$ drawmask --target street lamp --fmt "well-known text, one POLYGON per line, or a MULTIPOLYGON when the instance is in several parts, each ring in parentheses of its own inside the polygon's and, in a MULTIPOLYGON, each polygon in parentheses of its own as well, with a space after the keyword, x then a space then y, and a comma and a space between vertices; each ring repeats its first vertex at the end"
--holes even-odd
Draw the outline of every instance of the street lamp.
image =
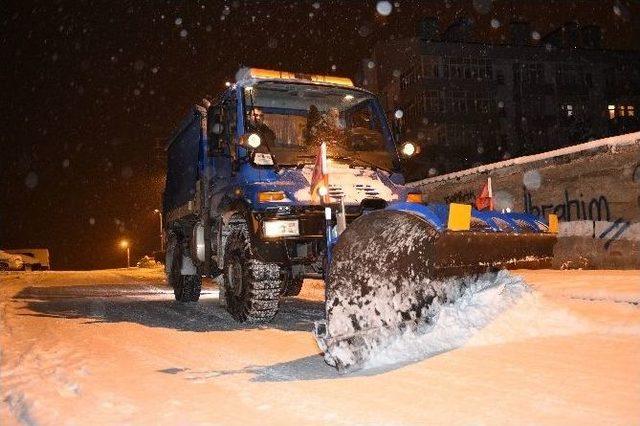
POLYGON ((127 257, 127 268, 131 267, 130 266, 130 246, 129 241, 125 240, 121 240, 120 243, 120 247, 124 249, 126 249, 127 257))
POLYGON ((159 209, 155 209, 154 212, 155 213, 159 215, 160 235, 160 251, 163 252, 164 250, 164 241, 163 222, 163 218, 162 213, 159 209))

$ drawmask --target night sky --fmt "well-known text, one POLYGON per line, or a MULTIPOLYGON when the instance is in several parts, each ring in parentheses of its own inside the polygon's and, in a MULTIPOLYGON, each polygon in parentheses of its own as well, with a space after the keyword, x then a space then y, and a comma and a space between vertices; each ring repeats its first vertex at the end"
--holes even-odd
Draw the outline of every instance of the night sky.
POLYGON ((123 238, 131 240, 133 261, 159 247, 158 217, 152 211, 160 207, 164 168, 163 144, 192 103, 220 91, 241 65, 352 76, 377 41, 414 36, 419 18, 437 15, 441 31, 461 16, 474 20, 474 37, 480 41, 499 42, 507 37, 510 20, 526 20, 542 35, 570 20, 603 26, 604 47, 630 50, 638 40, 638 3, 614 1, 536 1, 526 2, 500 0, 391 2, 392 12, 386 17, 377 13, 377 1, 66 1, 0 2, 0 87, 2 91, 0 109, 0 248, 49 247, 54 269, 85 269, 124 266, 126 259, 116 243, 123 238))

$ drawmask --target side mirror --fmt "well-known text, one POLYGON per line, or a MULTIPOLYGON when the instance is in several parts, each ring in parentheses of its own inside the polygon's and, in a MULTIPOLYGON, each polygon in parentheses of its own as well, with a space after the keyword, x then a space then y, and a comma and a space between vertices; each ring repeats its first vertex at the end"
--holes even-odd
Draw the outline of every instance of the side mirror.
POLYGON ((209 135, 208 152, 209 156, 220 155, 223 151, 222 140, 223 140, 222 136, 224 129, 221 123, 216 122, 211 125, 209 131, 209 135))
POLYGON ((397 109, 394 111, 393 118, 393 127, 394 133, 398 138, 403 132, 403 121, 404 113, 402 109, 397 109))

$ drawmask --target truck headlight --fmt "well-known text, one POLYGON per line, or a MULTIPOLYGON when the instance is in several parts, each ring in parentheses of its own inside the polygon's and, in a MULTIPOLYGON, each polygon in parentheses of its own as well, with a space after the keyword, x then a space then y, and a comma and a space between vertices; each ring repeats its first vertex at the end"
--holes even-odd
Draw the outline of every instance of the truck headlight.
POLYGON ((410 157, 416 153, 416 147, 413 143, 409 142, 407 142, 402 145, 401 150, 402 154, 406 157, 410 157))
POLYGON ((299 236, 299 220, 273 220, 271 221, 263 221, 263 228, 264 236, 268 238, 280 237, 293 236, 299 236))
POLYGON ((259 147, 261 143, 261 139, 259 135, 256 133, 251 133, 247 138, 247 142, 248 146, 255 149, 259 147))

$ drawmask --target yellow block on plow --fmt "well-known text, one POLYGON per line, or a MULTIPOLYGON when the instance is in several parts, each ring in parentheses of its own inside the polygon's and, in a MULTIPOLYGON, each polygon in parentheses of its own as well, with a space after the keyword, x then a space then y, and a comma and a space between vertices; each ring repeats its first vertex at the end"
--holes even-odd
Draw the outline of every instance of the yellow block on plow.
POLYGON ((448 224, 447 225, 448 229, 452 231, 466 231, 470 230, 471 216, 471 205, 463 204, 451 203, 449 206, 448 224))
POLYGON ((558 216, 555 214, 549 214, 548 217, 548 232, 553 233, 558 233, 559 229, 558 216))

